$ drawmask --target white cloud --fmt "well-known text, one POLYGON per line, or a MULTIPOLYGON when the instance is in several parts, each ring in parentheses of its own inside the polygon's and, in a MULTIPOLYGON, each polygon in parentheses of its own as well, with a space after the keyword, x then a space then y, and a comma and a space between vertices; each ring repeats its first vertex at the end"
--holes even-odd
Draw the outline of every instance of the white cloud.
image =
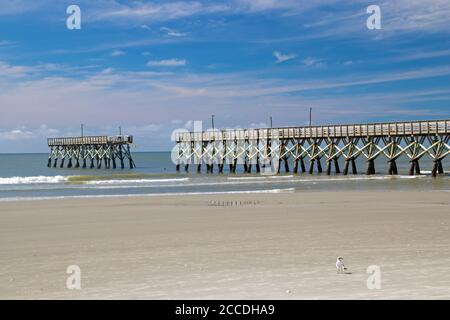
POLYGON ((14 78, 19 78, 24 77, 28 74, 33 71, 33 67, 21 66, 13 66, 5 62, 0 61, 0 73, 4 79, 5 78, 7 77, 14 78))
POLYGON ((164 21, 197 15, 201 15, 229 11, 229 5, 218 3, 206 4, 196 1, 176 1, 174 2, 148 3, 136 2, 131 5, 117 4, 108 10, 104 10, 97 12, 97 19, 129 19, 151 21, 164 21))
POLYGON ((0 47, 4 47, 2 48, 9 47, 13 47, 17 46, 18 42, 14 41, 2 40, 0 40, 0 47))
POLYGON ((33 133, 30 131, 29 131, 22 129, 15 129, 8 131, 4 132, 0 132, 0 139, 5 140, 10 140, 14 141, 19 140, 29 139, 33 137, 33 133))
POLYGON ((122 56, 126 54, 124 51, 120 50, 115 50, 109 54, 113 57, 122 56))
POLYGON ((388 32, 413 32, 418 30, 423 31, 440 31, 449 32, 450 1, 446 0, 399 0, 395 1, 383 1, 380 5, 382 12, 382 29, 384 29, 388 32))
POLYGON ((326 66, 326 64, 323 60, 315 58, 309 57, 302 60, 303 65, 307 66, 308 67, 321 67, 326 66))
POLYGON ((41 0, 30 1, 28 0, 0 0, 0 16, 5 15, 23 14, 24 13, 37 10, 41 8, 45 1, 41 0))
POLYGON ((184 33, 165 27, 163 27, 159 29, 164 32, 169 36, 174 37, 184 37, 188 34, 184 33))
POLYGON ((287 9, 297 8, 302 6, 303 1, 295 0, 235 0, 236 7, 243 11, 253 12, 257 12, 270 10, 287 9))
POLYGON ((147 64, 147 66, 168 67, 174 67, 185 66, 187 63, 187 61, 183 59, 168 59, 166 60, 157 60, 149 61, 147 64))
POLYGON ((296 55, 294 54, 282 54, 282 53, 278 51, 274 51, 273 54, 273 55, 276 59, 276 63, 281 63, 296 58, 296 55))

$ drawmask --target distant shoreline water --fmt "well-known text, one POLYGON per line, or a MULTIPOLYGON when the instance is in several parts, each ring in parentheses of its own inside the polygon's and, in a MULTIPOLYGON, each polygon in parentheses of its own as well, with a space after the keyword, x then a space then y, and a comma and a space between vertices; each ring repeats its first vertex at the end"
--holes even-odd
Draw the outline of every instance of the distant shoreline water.
POLYGON ((50 168, 46 166, 47 154, 0 154, 0 201, 75 198, 133 196, 180 195, 212 194, 298 192, 305 191, 371 191, 408 190, 417 191, 450 190, 450 177, 447 164, 444 159, 445 174, 436 178, 431 177, 431 162, 425 159, 421 162, 422 174, 418 176, 407 176, 409 164, 408 159, 399 159, 398 164, 400 174, 396 176, 387 175, 387 164, 382 161, 376 162, 377 174, 369 177, 364 174, 365 164, 363 160, 357 164, 361 174, 344 176, 340 174, 328 176, 324 174, 302 174, 282 173, 278 175, 245 174, 241 172, 233 175, 225 171, 223 175, 200 173, 176 173, 174 165, 171 161, 170 152, 150 152, 146 153, 134 153, 137 169, 117 169, 113 170, 72 168, 50 168))

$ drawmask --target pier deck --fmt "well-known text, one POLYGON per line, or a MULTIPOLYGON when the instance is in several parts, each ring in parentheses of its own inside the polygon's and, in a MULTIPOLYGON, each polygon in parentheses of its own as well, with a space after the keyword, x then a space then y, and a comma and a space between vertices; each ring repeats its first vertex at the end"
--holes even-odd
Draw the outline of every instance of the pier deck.
POLYGON ((385 156, 389 164, 389 174, 398 174, 396 160, 404 154, 409 158, 411 163, 409 174, 420 174, 419 160, 424 156, 430 156, 433 161, 432 176, 443 173, 442 161, 450 152, 450 120, 431 120, 429 121, 418 121, 312 126, 251 129, 233 129, 221 130, 213 129, 201 132, 178 132, 175 138, 176 146, 173 155, 178 171, 183 163, 187 172, 190 164, 195 164, 199 173, 204 162, 207 172, 213 173, 214 164, 218 165, 219 174, 227 163, 230 167, 230 172, 236 172, 236 165, 243 165, 244 172, 251 173, 252 165, 256 165, 256 172, 279 173, 282 162, 286 172, 290 172, 289 161, 293 164, 293 173, 306 172, 305 160, 309 162, 308 173, 313 173, 316 166, 319 173, 323 171, 320 159, 326 159, 326 173, 331 174, 333 163, 335 173, 341 173, 338 160, 344 157, 344 175, 348 174, 350 165, 353 173, 357 173, 355 160, 362 155, 367 161, 367 174, 375 174, 374 160, 380 156, 385 156))

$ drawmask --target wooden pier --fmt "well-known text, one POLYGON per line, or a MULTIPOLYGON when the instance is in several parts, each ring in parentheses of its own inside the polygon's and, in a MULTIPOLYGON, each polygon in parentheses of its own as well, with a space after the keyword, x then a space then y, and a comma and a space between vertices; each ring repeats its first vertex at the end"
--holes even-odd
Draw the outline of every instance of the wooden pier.
POLYGON ((223 173, 224 165, 228 165, 230 173, 235 173, 238 165, 242 165, 244 172, 251 173, 253 164, 257 173, 280 173, 282 165, 285 172, 290 172, 291 164, 293 173, 320 173, 324 171, 329 176, 332 172, 347 175, 350 171, 354 174, 358 173, 355 160, 359 157, 365 157, 367 164, 365 172, 368 176, 376 173, 374 160, 383 155, 388 163, 388 172, 393 175, 398 174, 396 159, 405 154, 410 160, 409 175, 420 174, 419 160, 426 155, 433 160, 432 177, 444 173, 442 161, 450 152, 450 120, 434 120, 432 121, 420 121, 356 124, 292 127, 251 129, 208 130, 201 132, 180 132, 175 135, 176 146, 172 155, 178 172, 183 164, 186 172, 192 164, 196 166, 195 171, 201 172, 202 163, 206 165, 206 173, 213 173, 215 163, 218 167, 218 173, 223 173), (342 158, 344 166, 342 172, 339 163, 342 158), (325 161, 325 171, 322 166, 322 161, 325 161))
POLYGON ((50 152, 48 160, 48 167, 58 167, 58 160, 60 161, 59 166, 62 169, 67 162, 67 168, 75 167, 90 168, 96 168, 101 169, 103 161, 106 169, 114 169, 120 166, 123 170, 125 167, 125 162, 128 161, 129 167, 134 168, 136 167, 131 154, 130 146, 133 142, 133 137, 126 135, 120 135, 116 136, 91 136, 75 137, 53 138, 48 138, 48 145, 50 148, 50 152), (87 164, 88 159, 91 162, 87 164))

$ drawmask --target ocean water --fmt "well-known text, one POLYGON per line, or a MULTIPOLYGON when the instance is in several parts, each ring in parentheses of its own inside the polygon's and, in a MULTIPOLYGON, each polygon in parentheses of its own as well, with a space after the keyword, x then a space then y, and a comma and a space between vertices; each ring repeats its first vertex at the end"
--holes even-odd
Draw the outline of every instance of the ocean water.
MULTIPOLYGON (((430 191, 441 190, 450 190, 449 160, 444 158, 443 165, 446 173, 436 178, 430 177, 432 164, 431 160, 425 157, 420 163, 422 172, 421 176, 408 176, 408 159, 400 158, 397 163, 400 175, 394 176, 387 175, 387 161, 380 157, 375 163, 377 174, 373 176, 365 176, 366 165, 364 159, 358 159, 357 166, 360 174, 344 176, 340 174, 328 176, 323 173, 311 175, 307 173, 295 175, 283 172, 278 175, 244 174, 241 167, 236 174, 230 174, 225 166, 224 174, 218 175, 216 165, 214 174, 196 173, 193 166, 190 173, 176 173, 169 152, 133 153, 137 168, 133 169, 115 169, 47 168, 47 154, 0 154, 0 201, 23 199, 29 200, 68 197, 105 197, 143 195, 203 194, 208 193, 216 194, 229 193, 262 193, 317 191, 330 191, 377 190, 381 191, 400 190, 430 191)), ((340 160, 341 171, 344 163, 340 160)), ((325 171, 325 164, 322 160, 322 165, 325 171)))

